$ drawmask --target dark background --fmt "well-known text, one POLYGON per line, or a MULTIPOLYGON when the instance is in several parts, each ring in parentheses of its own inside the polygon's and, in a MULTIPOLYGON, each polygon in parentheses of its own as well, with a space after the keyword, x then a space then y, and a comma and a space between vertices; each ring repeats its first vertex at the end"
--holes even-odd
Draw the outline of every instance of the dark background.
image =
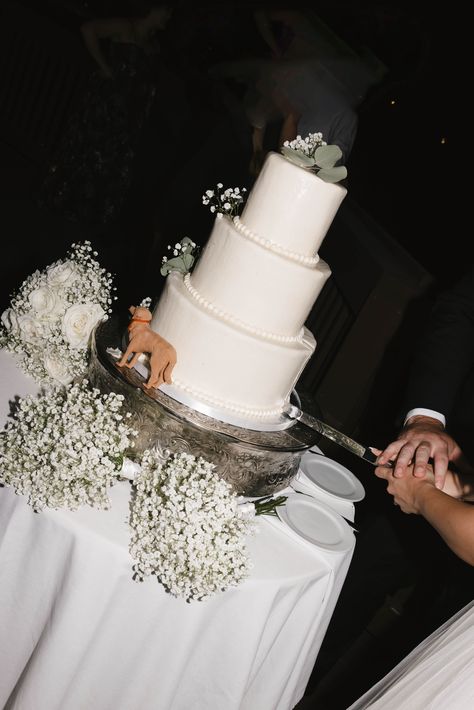
MULTIPOLYGON (((350 195, 380 223, 442 285, 451 280, 471 253, 461 199, 467 174, 467 147, 460 144, 460 128, 466 108, 462 38, 463 15, 452 5, 448 13, 437 11, 424 2, 316 2, 291 4, 291 9, 309 7, 353 48, 367 47, 387 66, 387 74, 359 108, 359 131, 348 163, 350 195)), ((133 230, 141 228, 145 242, 152 211, 155 224, 162 221, 163 240, 170 243, 190 226, 197 240, 205 240, 210 222, 199 202, 203 190, 216 179, 249 182, 246 153, 229 138, 229 128, 237 119, 207 72, 215 62, 264 52, 251 20, 251 9, 264 5, 286 7, 285 3, 229 2, 181 3, 163 40, 160 61, 164 93, 156 103, 136 166, 136 181, 127 206, 128 231, 120 235, 123 224, 113 225, 113 240, 125 242, 133 230), (183 195, 179 203, 169 186, 179 178, 183 195), (178 136, 186 136, 186 151, 173 149, 178 136), (175 208, 172 221, 162 215, 171 208, 175 208), (203 161, 208 166, 201 176, 203 161)), ((16 5, 27 7, 64 29, 65 35, 81 52, 78 26, 89 17, 137 13, 144 4, 134 0, 117 2, 68 0, 16 0, 16 5)), ((2 167, 3 198, 23 198, 35 185, 12 186, 8 170, 10 158, 3 158, 2 167)), ((49 156, 45 154, 32 180, 39 180, 49 156)), ((18 144, 9 147, 27 161, 18 144)), ((11 144, 10 137, 4 133, 1 141, 11 144)))

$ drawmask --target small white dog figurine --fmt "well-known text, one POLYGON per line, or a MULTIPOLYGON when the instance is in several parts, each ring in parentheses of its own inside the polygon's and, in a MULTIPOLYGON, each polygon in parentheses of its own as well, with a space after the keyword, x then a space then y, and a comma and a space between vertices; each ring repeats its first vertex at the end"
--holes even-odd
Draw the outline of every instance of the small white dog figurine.
POLYGON ((124 354, 117 364, 122 367, 133 368, 142 352, 148 354, 151 372, 145 388, 159 387, 163 383, 171 384, 171 374, 177 359, 176 351, 174 347, 157 333, 151 329, 150 324, 152 317, 150 310, 141 306, 132 306, 128 309, 133 316, 128 327, 129 333, 129 344, 124 354))

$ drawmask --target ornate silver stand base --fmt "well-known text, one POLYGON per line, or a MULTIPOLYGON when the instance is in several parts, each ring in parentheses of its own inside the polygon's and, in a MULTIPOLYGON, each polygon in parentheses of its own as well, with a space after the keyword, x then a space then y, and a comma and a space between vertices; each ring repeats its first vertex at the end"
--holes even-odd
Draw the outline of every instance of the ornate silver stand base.
MULTIPOLYGON (((108 348, 123 348, 121 341, 124 328, 113 318, 99 326, 93 338, 88 376, 92 385, 105 392, 113 391, 124 395, 126 408, 134 415, 133 426, 139 433, 134 449, 140 453, 155 445, 177 452, 186 451, 214 463, 216 467, 216 473, 230 483, 238 494, 251 497, 272 494, 286 487, 297 472, 302 453, 319 440, 319 435, 297 421, 284 431, 256 431, 239 427, 220 421, 188 407, 156 389, 147 390, 144 386, 144 379, 136 370, 117 366, 113 357, 106 352, 108 348)), ((308 401, 302 405, 308 410, 308 401)))

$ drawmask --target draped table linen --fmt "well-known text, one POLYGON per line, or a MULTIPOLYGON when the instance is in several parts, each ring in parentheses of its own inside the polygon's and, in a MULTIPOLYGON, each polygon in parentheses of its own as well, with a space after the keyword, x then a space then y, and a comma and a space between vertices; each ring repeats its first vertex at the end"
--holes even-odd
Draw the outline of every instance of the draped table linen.
MULTIPOLYGON (((259 518, 260 533, 248 539, 248 550, 254 566, 248 579, 238 586, 202 602, 186 602, 168 594, 153 576, 141 583, 133 581, 132 561, 128 551, 130 483, 123 480, 110 490, 111 509, 105 512, 82 506, 78 511, 48 510, 37 513, 9 487, 0 488, 0 707, 11 710, 243 710, 291 710, 302 696, 349 567, 354 547, 342 552, 325 551, 301 539, 279 520, 267 516, 259 518)), ((4 423, 12 400, 38 388, 19 371, 10 355, 0 351, 0 415, 4 423)))

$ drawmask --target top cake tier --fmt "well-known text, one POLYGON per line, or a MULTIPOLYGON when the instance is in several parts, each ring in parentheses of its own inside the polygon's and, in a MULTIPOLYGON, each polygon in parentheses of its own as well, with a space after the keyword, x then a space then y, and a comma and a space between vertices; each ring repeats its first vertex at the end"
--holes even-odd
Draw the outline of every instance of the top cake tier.
POLYGON ((322 242, 347 191, 344 187, 338 184, 325 182, 310 171, 300 168, 278 153, 270 151, 258 179, 252 189, 240 219, 241 223, 256 237, 276 243, 283 249, 299 254, 303 257, 315 257, 322 242))

